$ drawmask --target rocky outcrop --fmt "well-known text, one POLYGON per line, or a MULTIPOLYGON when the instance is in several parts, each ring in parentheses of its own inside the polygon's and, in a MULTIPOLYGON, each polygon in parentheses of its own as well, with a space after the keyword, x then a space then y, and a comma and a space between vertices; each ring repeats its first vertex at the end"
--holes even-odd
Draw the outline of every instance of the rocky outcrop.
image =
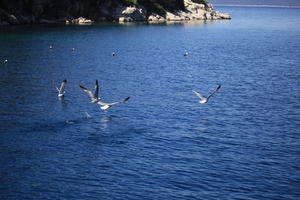
MULTIPOLYGON (((94 22, 92 20, 81 17, 74 19, 71 21, 71 23, 76 24, 82 25, 85 24, 90 24, 94 22)), ((66 21, 66 23, 69 23, 69 21, 66 21)))
POLYGON ((4 10, 2 9, 0 9, 0 25, 16 24, 20 24, 19 20, 15 17, 15 15, 11 14, 10 14, 4 10))
POLYGON ((147 21, 151 23, 152 22, 162 22, 166 21, 166 17, 165 19, 164 17, 159 15, 155 13, 153 13, 148 17, 147 21))
POLYGON ((117 21, 122 22, 142 21, 146 21, 147 17, 147 13, 146 9, 142 6, 131 6, 127 7, 123 6, 120 6, 116 8, 114 15, 114 17, 117 21))
POLYGON ((78 24, 90 24, 94 22, 105 21, 128 22, 139 21, 158 22, 173 21, 196 20, 211 20, 230 19, 230 15, 226 13, 221 13, 214 10, 212 4, 206 3, 206 1, 186 0, 182 0, 183 4, 176 10, 172 8, 172 11, 166 10, 160 10, 159 14, 153 12, 149 6, 147 8, 141 5, 127 3, 130 1, 114 0, 91 0, 87 1, 79 0, 75 0, 71 1, 67 0, 59 0, 65 3, 59 3, 55 0, 5 0, 5 3, 0 4, 0 6, 4 5, 6 6, 0 7, 0 25, 35 24, 69 23, 78 24), (194 3, 196 2, 203 2, 201 3, 194 3))
POLYGON ((195 20, 214 20, 227 19, 231 19, 230 15, 226 13, 221 13, 213 9, 213 5, 211 4, 203 4, 195 3, 191 0, 186 0, 184 1, 185 5, 185 10, 181 11, 167 12, 165 16, 160 16, 156 14, 152 14, 148 17, 148 21, 154 22, 155 21, 159 22, 160 21, 174 21, 195 20))

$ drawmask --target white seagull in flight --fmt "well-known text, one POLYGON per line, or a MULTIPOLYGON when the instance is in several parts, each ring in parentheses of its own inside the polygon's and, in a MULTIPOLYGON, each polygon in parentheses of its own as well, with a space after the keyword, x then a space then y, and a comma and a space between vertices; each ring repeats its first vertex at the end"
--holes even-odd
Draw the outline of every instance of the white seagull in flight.
POLYGON ((99 101, 96 103, 100 105, 100 109, 105 110, 106 110, 112 106, 118 104, 123 103, 129 100, 130 98, 131 97, 126 97, 128 98, 123 99, 120 101, 111 103, 107 103, 99 101))
POLYGON ((219 86, 213 90, 211 94, 207 97, 202 96, 202 95, 194 90, 192 90, 200 99, 199 103, 202 104, 207 103, 212 96, 221 88, 221 85, 217 85, 219 86))
POLYGON ((95 103, 99 105, 100 105, 100 109, 105 110, 106 110, 112 106, 118 104, 123 103, 129 100, 131 98, 129 97, 128 97, 117 102, 107 103, 100 101, 100 99, 98 95, 99 95, 99 89, 98 80, 96 80, 95 88, 95 92, 94 93, 86 88, 80 85, 80 87, 83 91, 87 93, 91 99, 91 102, 89 103, 95 103))
POLYGON ((80 85, 80 87, 83 91, 87 93, 91 99, 91 102, 89 103, 96 103, 100 100, 99 95, 99 86, 98 81, 97 79, 95 85, 95 89, 94 93, 86 88, 80 85))
POLYGON ((58 97, 63 97, 65 93, 65 89, 67 81, 68 80, 64 79, 61 84, 60 88, 57 88, 56 86, 56 88, 58 92, 58 97))

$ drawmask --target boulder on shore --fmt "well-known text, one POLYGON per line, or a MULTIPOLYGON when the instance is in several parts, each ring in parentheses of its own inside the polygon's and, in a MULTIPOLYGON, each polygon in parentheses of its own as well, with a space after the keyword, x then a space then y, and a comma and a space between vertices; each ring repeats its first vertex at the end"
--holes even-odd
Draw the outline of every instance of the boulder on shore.
POLYGON ((118 22, 122 23, 125 22, 133 22, 134 20, 130 17, 119 17, 118 20, 118 22))
POLYGON ((93 23, 93 21, 89 19, 87 19, 83 17, 78 17, 80 18, 73 19, 71 22, 74 24, 89 24, 93 23))
POLYGON ((122 22, 139 21, 146 21, 147 17, 146 18, 147 13, 146 9, 142 6, 138 5, 139 6, 128 6, 130 7, 119 6, 117 7, 114 14, 117 21, 122 22))
POLYGON ((165 22, 166 20, 167 19, 155 13, 153 13, 148 17, 147 21, 150 22, 165 22))
POLYGON ((184 0, 184 2, 185 10, 181 11, 166 12, 165 16, 166 17, 155 14, 151 14, 148 18, 149 23, 150 22, 165 21, 176 21, 195 20, 214 20, 227 19, 231 19, 230 15, 227 13, 221 13, 213 9, 213 5, 211 4, 203 4, 195 3, 191 0, 184 0))
POLYGON ((202 4, 196 3, 191 0, 184 0, 184 2, 185 10, 183 11, 171 12, 173 13, 167 12, 166 17, 167 21, 174 21, 193 20, 210 20, 227 19, 231 19, 228 13, 221 13, 213 9, 213 5, 211 4, 202 4))

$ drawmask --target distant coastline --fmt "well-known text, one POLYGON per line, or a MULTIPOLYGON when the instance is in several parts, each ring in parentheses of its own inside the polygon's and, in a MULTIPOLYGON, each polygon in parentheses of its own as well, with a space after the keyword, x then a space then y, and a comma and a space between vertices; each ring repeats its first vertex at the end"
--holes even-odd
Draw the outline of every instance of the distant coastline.
POLYGON ((218 6, 231 7, 262 7, 277 8, 300 8, 300 6, 296 6, 280 5, 264 5, 252 4, 254 5, 250 4, 214 4, 214 6, 218 6))

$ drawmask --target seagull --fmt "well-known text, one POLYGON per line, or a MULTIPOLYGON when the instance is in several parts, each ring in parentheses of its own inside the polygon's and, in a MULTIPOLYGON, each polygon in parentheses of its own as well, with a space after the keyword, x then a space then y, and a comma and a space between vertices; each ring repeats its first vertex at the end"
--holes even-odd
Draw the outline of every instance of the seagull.
POLYGON ((115 56, 117 54, 114 52, 112 52, 112 56, 115 56))
POLYGON ((52 49, 52 46, 50 44, 49 49, 52 49))
POLYGON ((60 88, 57 88, 56 86, 56 88, 58 92, 58 97, 63 97, 65 93, 65 88, 67 81, 68 80, 64 79, 61 84, 60 88))
POLYGON ((186 52, 182 55, 187 56, 188 56, 188 52, 186 52))
POLYGON ((221 85, 217 85, 219 86, 213 90, 213 91, 207 98, 203 96, 199 93, 194 90, 192 90, 201 100, 198 102, 201 104, 207 103, 212 96, 221 88, 221 85))
POLYGON ((100 109, 105 110, 106 110, 112 106, 118 104, 123 103, 129 100, 131 98, 129 97, 128 97, 117 102, 107 103, 100 101, 99 93, 99 89, 98 80, 96 80, 95 87, 95 91, 94 93, 86 88, 80 85, 79 85, 82 90, 88 94, 91 99, 91 102, 89 103, 95 103, 99 105, 100 105, 100 109))
POLYGON ((99 101, 98 100, 97 104, 100 105, 100 109, 105 110, 106 110, 112 106, 118 104, 123 103, 129 100, 130 98, 131 97, 126 97, 128 98, 123 99, 120 101, 111 103, 107 103, 99 101))
POLYGON ((83 91, 87 93, 91 99, 91 102, 89 103, 95 103, 99 101, 100 100, 99 95, 99 88, 98 81, 97 79, 95 85, 95 89, 94 93, 89 90, 86 88, 80 85, 80 87, 83 91))
POLYGON ((6 59, 5 58, 4 63, 8 63, 8 60, 6 59))
POLYGON ((75 51, 75 48, 70 49, 73 51, 75 51))

